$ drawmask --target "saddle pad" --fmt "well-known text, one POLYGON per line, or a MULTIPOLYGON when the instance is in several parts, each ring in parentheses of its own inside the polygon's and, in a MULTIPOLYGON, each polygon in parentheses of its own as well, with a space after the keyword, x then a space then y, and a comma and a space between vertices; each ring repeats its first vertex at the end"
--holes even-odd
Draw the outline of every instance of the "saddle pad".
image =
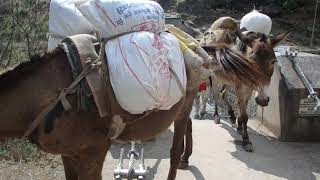
POLYGON ((164 110, 168 110, 182 98, 183 94, 178 84, 177 80, 179 79, 185 91, 187 81, 185 65, 183 55, 176 38, 172 35, 170 33, 164 32, 159 35, 151 32, 142 31, 144 32, 137 32, 125 35, 112 40, 108 41, 105 48, 108 63, 110 80, 117 100, 122 108, 132 114, 139 114, 149 110, 157 109, 164 110), (175 72, 177 79, 174 76, 170 71, 170 69, 175 72))
MULTIPOLYGON (((106 88, 104 84, 105 80, 101 78, 99 71, 99 69, 95 69, 93 70, 87 74, 85 78, 87 82, 93 96, 94 100, 99 112, 100 117, 104 117, 108 115, 108 103, 107 92, 106 88)), ((89 61, 93 61, 99 58, 99 55, 97 54, 93 43, 97 41, 96 37, 86 34, 77 34, 79 35, 70 36, 67 38, 71 39, 75 46, 78 51, 78 52, 82 66, 83 69, 87 68, 88 64, 87 62, 89 61)))

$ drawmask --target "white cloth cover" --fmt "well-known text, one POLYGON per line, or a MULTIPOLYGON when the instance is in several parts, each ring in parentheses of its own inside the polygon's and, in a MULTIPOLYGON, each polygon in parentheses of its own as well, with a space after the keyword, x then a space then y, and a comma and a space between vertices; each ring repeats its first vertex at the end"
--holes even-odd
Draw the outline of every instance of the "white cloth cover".
POLYGON ((184 93, 181 90, 176 80, 173 76, 169 69, 169 65, 177 75, 183 87, 183 91, 185 92, 187 80, 184 58, 177 39, 171 34, 164 32, 159 35, 151 32, 136 32, 122 36, 118 38, 108 41, 105 48, 108 64, 111 83, 117 100, 123 109, 133 114, 139 114, 149 110, 156 109, 167 110, 169 109, 180 100, 184 93))
POLYGON ((64 38, 54 37, 50 35, 49 35, 47 51, 49 52, 55 49, 58 45, 63 39, 64 38))
POLYGON ((272 21, 270 17, 257 11, 258 10, 253 10, 253 11, 245 15, 241 20, 240 24, 240 28, 246 27, 248 31, 250 31, 264 33, 264 34, 269 35, 271 31, 272 25, 272 21))
POLYGON ((94 28, 80 12, 75 6, 76 0, 51 0, 49 14, 49 31, 48 50, 54 49, 57 45, 64 37, 79 34, 93 34, 94 28))
POLYGON ((108 38, 116 35, 128 32, 145 31, 157 32, 164 29, 165 21, 165 17, 164 12, 162 8, 157 2, 145 0, 84 0, 76 2, 76 6, 80 11, 87 19, 92 24, 96 27, 98 32, 100 36, 104 38, 108 38))

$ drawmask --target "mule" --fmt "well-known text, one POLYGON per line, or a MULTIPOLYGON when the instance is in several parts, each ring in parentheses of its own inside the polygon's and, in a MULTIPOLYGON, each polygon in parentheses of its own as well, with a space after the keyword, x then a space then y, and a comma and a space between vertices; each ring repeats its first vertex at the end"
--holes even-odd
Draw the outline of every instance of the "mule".
MULTIPOLYGON (((256 91, 256 95, 255 100, 257 104, 263 107, 268 105, 269 100, 270 100, 266 93, 266 90, 270 83, 272 74, 273 74, 274 65, 277 61, 273 48, 276 46, 288 36, 288 33, 282 33, 274 37, 269 37, 261 33, 249 32, 239 33, 239 30, 236 35, 239 39, 238 42, 230 47, 235 49, 248 59, 256 63, 256 70, 260 72, 262 75, 256 83, 244 83, 235 79, 231 76, 227 76, 221 71, 216 72, 212 77, 212 84, 216 103, 219 92, 217 86, 218 82, 224 84, 226 89, 233 87, 235 88, 237 98, 240 110, 240 115, 237 120, 238 125, 237 130, 242 136, 242 145, 245 151, 249 152, 253 152, 253 147, 248 135, 247 128, 248 117, 247 110, 247 105, 253 91, 256 91)), ((185 146, 184 153, 181 160, 180 168, 187 168, 189 159, 192 153, 192 122, 189 120, 185 137, 185 146)), ((231 105, 228 103, 228 112, 232 122, 235 123, 236 119, 231 105)), ((226 102, 228 102, 226 93, 225 92, 223 97, 226 102)), ((215 50, 205 49, 208 51, 213 51, 215 54, 215 50)), ((241 69, 242 71, 246 71, 246 69, 241 69)), ((216 108, 215 114, 218 113, 216 108)))
MULTIPOLYGON (((147 140, 163 132, 174 122, 174 135, 172 145, 170 152, 170 167, 167 180, 171 180, 175 179, 177 171, 183 151, 183 138, 186 131, 194 98, 197 94, 198 87, 201 82, 208 78, 209 74, 202 72, 208 72, 213 73, 213 69, 223 69, 226 74, 235 77, 239 77, 239 81, 252 80, 250 76, 246 74, 239 74, 236 67, 228 67, 235 63, 240 64, 240 67, 247 67, 249 72, 255 73, 253 66, 248 66, 245 59, 238 55, 230 49, 225 47, 218 47, 223 49, 230 54, 232 58, 225 62, 219 64, 219 68, 214 67, 213 63, 207 61, 195 62, 193 64, 200 64, 200 69, 186 69, 188 79, 186 93, 184 97, 169 110, 154 111, 145 115, 136 115, 130 114, 121 108, 116 99, 110 81, 106 77, 106 92, 110 95, 107 100, 110 113, 104 118, 100 118, 98 111, 96 107, 87 111, 80 109, 73 108, 68 111, 64 111, 61 101, 50 111, 45 116, 45 117, 31 134, 29 138, 32 142, 37 144, 43 150, 49 153, 60 154, 62 158, 66 177, 67 180, 102 180, 101 172, 105 156, 112 142, 110 138, 110 128, 113 122, 121 120, 127 124, 116 140, 125 141, 147 140)), ((22 137, 30 125, 37 116, 40 113, 57 99, 59 93, 69 86, 73 81, 72 71, 68 62, 68 57, 61 47, 57 47, 54 51, 41 56, 38 56, 30 61, 21 64, 14 69, 0 75, 0 138, 17 137, 22 137)), ((70 103, 72 107, 77 107, 77 94, 71 94, 66 97, 70 103)), ((199 61, 198 57, 193 61, 199 61)))
MULTIPOLYGON (((239 22, 231 17, 225 16, 227 17, 222 17, 216 20, 204 34, 202 34, 202 38, 200 40, 200 45, 204 45, 206 46, 211 44, 220 43, 225 44, 231 47, 235 44, 236 37, 236 33, 239 29, 239 22)), ((214 119, 217 124, 220 120, 217 113, 218 112, 216 100, 218 99, 218 84, 214 84, 212 83, 213 77, 209 77, 208 81, 203 84, 207 84, 206 90, 199 93, 195 100, 195 110, 196 110, 194 118, 198 119, 206 114, 206 104, 208 100, 210 91, 216 92, 217 93, 213 93, 214 100, 214 119), (201 107, 200 104, 200 97, 202 101, 201 107)))

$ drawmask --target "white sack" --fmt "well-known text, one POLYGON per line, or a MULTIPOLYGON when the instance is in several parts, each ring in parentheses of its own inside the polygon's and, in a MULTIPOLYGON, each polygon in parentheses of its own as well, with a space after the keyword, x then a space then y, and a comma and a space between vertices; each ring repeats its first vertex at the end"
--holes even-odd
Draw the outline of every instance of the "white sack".
POLYGON ((55 49, 58 45, 63 39, 61 38, 56 38, 52 36, 49 36, 48 42, 48 46, 47 51, 49 52, 55 49))
POLYGON ((133 114, 139 114, 149 110, 156 109, 167 110, 169 109, 180 100, 183 95, 177 82, 169 70, 169 65, 177 75, 185 92, 187 80, 185 65, 182 52, 176 38, 172 35, 166 32, 164 32, 159 35, 149 32, 136 32, 125 35, 107 42, 105 49, 108 62, 110 79, 117 100, 123 109, 133 114))
POLYGON ((49 33, 48 50, 54 49, 57 45, 64 37, 79 34, 94 34, 94 28, 80 12, 75 6, 75 0, 51 0, 49 14, 49 33))
POLYGON ((164 29, 165 21, 165 17, 164 12, 162 8, 157 2, 144 0, 83 0, 76 3, 76 6, 80 11, 97 29, 101 37, 108 38, 120 34, 128 32, 145 31, 157 32, 164 29))
POLYGON ((241 20, 240 24, 240 28, 246 27, 248 31, 250 31, 264 33, 264 34, 269 35, 271 31, 272 25, 272 21, 270 17, 257 11, 258 10, 253 10, 253 11, 245 15, 241 20))

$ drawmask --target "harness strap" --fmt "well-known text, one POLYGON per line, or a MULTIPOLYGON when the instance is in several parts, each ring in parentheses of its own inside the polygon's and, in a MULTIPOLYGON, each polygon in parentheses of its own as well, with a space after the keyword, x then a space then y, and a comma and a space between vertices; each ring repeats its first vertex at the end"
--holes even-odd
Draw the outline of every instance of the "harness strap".
POLYGON ((29 136, 36 128, 40 123, 43 118, 60 102, 65 103, 66 98, 66 94, 67 95, 72 92, 74 87, 90 72, 98 66, 99 66, 102 64, 98 61, 99 59, 100 58, 96 59, 94 63, 93 63, 81 72, 77 78, 66 88, 60 92, 59 96, 50 104, 43 110, 42 110, 36 118, 30 125, 24 134, 24 136, 29 136))
MULTIPOLYGON (((67 44, 65 43, 61 43, 62 46, 68 58, 67 58, 72 71, 73 77, 75 80, 76 78, 77 70, 72 61, 72 58, 67 44)), ((63 106, 66 111, 70 110, 72 108, 71 105, 66 98, 63 98, 61 101, 61 102, 63 106)), ((78 101, 79 102, 80 102, 79 97, 80 99, 79 90, 76 90, 78 101)))
POLYGON ((178 77, 178 76, 175 71, 171 68, 171 67, 170 65, 169 69, 171 73, 173 76, 173 77, 177 83, 179 87, 179 89, 181 92, 181 93, 183 96, 184 98, 186 95, 186 91, 181 81, 178 77))
MULTIPOLYGON (((169 69, 178 85, 180 90, 184 97, 186 94, 185 88, 184 88, 182 83, 178 77, 178 76, 175 71, 171 68, 171 67, 170 65, 169 69)), ((126 32, 113 36, 109 38, 103 38, 103 46, 100 47, 104 49, 102 50, 104 50, 106 42, 110 41, 111 40, 115 39, 128 34, 134 33, 136 31, 129 31, 131 32, 126 32)), ((100 51, 100 54, 104 52, 102 51, 100 51)))

